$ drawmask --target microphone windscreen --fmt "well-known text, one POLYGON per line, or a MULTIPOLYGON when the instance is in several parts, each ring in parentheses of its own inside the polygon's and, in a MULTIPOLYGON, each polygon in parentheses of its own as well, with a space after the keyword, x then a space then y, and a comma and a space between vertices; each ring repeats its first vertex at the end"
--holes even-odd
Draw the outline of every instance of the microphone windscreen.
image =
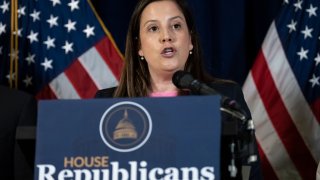
POLYGON ((186 89, 184 88, 188 89, 190 86, 190 85, 194 79, 190 73, 180 70, 176 72, 175 72, 172 78, 172 80, 175 86, 179 88, 186 89))

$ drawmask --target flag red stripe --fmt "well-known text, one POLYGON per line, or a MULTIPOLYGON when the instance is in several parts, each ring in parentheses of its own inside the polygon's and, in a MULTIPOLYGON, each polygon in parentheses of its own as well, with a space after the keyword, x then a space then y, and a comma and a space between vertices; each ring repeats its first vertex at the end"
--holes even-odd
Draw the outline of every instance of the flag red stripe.
POLYGON ((314 114, 317 119, 317 120, 320 125, 320 99, 317 99, 311 106, 311 108, 314 114))
POLYGON ((262 148, 259 143, 257 143, 259 154, 262 170, 262 174, 264 178, 264 179, 268 179, 277 180, 278 178, 265 154, 262 148))
POLYGON ((44 86, 37 94, 36 97, 38 100, 43 99, 57 99, 57 97, 54 92, 53 92, 49 86, 50 85, 48 85, 44 86))
POLYGON ((91 78, 87 72, 79 62, 79 60, 75 60, 72 64, 65 72, 66 75, 81 98, 93 98, 98 89, 91 78))
POLYGON ((118 80, 120 79, 122 67, 123 67, 123 61, 122 59, 114 47, 112 43, 107 36, 105 38, 95 45, 96 48, 99 53, 103 58, 113 73, 117 79, 118 80))
POLYGON ((316 163, 304 142, 300 136, 298 131, 293 122, 284 104, 281 100, 281 97, 276 87, 268 67, 264 56, 261 50, 256 60, 258 61, 252 71, 252 75, 255 83, 264 105, 275 129, 280 137, 283 144, 287 150, 289 155, 291 158, 303 179, 315 179, 316 163), (306 166, 307 163, 310 166, 306 166))

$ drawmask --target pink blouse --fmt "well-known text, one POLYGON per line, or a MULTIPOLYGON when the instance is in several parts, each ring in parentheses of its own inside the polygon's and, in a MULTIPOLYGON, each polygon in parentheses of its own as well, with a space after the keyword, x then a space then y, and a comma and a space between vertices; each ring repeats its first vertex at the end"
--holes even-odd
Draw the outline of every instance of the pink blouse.
POLYGON ((151 97, 173 97, 178 96, 178 91, 172 91, 168 92, 153 92, 150 94, 148 95, 151 97))

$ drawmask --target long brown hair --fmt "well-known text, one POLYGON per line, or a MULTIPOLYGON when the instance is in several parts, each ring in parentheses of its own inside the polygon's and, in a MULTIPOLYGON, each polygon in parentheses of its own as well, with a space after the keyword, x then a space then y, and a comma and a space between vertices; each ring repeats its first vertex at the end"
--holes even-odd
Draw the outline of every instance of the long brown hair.
MULTIPOLYGON (((137 4, 131 17, 131 18, 126 39, 125 62, 124 68, 120 80, 119 85, 114 94, 114 97, 136 97, 147 96, 150 86, 150 76, 146 60, 141 61, 138 52, 140 45, 140 40, 139 36, 140 28, 140 23, 141 15, 146 6, 153 2, 160 1, 162 0, 140 0, 137 4)), ((204 71, 202 59, 200 44, 198 36, 196 32, 194 21, 189 10, 185 1, 183 0, 171 0, 176 3, 182 12, 184 14, 191 38, 193 46, 192 54, 188 58, 186 62, 184 70, 190 72, 194 78, 198 79, 204 82, 215 79, 211 77, 204 71)))

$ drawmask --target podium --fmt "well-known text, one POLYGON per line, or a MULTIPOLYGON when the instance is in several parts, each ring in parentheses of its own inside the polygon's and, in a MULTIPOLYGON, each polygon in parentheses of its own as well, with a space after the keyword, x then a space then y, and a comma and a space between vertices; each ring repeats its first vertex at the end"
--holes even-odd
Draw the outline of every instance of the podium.
POLYGON ((186 97, 162 98, 118 98, 108 99, 40 101, 39 106, 37 132, 35 171, 35 179, 104 179, 128 179, 133 180, 162 179, 220 179, 220 159, 221 129, 220 96, 188 96, 186 97))

